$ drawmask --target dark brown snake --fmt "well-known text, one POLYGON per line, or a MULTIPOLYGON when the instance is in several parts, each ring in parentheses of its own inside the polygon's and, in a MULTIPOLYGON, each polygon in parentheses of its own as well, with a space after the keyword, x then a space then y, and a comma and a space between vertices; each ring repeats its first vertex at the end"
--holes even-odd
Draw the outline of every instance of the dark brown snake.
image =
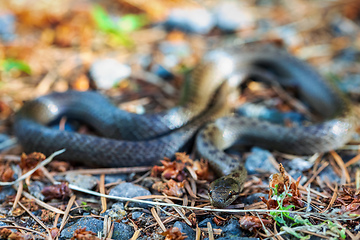
POLYGON ((211 183, 209 194, 211 202, 215 207, 226 207, 234 201, 242 189, 247 175, 244 166, 238 161, 223 152, 240 139, 248 144, 254 145, 283 152, 301 155, 327 151, 341 147, 350 140, 356 126, 356 116, 347 98, 330 84, 322 79, 311 67, 282 50, 270 45, 255 45, 248 47, 235 47, 214 50, 208 53, 194 70, 186 87, 187 93, 182 105, 160 113, 139 115, 120 110, 113 105, 103 96, 95 92, 83 92, 69 91, 62 93, 53 93, 26 103, 15 116, 14 129, 16 136, 26 152, 37 151, 50 154, 60 149, 67 149, 59 158, 95 165, 117 167, 151 165, 166 157, 173 157, 176 152, 187 150, 195 133, 207 122, 213 121, 202 128, 196 137, 195 145, 198 156, 209 160, 210 165, 221 178, 211 183), (230 115, 228 96, 245 78, 263 78, 276 80, 281 85, 296 86, 300 97, 316 112, 323 117, 324 121, 310 125, 290 128, 251 118, 230 115), (80 120, 94 128, 102 137, 87 135, 50 128, 46 125, 64 115, 80 120))

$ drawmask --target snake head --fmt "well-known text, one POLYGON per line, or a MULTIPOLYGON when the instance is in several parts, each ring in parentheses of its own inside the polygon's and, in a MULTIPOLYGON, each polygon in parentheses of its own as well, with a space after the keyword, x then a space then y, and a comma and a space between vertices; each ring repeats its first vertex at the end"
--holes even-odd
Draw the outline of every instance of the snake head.
POLYGON ((235 179, 228 176, 224 176, 212 182, 209 187, 209 193, 208 193, 210 201, 212 206, 219 208, 225 208, 231 204, 232 202, 236 200, 242 190, 242 184, 238 181, 235 179))

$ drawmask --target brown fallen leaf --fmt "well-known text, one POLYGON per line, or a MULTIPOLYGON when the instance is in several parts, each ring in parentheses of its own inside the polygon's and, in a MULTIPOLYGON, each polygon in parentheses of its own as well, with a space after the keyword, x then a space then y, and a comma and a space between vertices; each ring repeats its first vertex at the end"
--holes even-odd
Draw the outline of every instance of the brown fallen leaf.
POLYGON ((250 216, 246 215, 246 216, 241 217, 239 221, 241 227, 244 229, 251 231, 255 230, 257 228, 262 228, 263 224, 265 225, 267 224, 271 224, 272 222, 272 221, 265 219, 261 219, 255 216, 250 216))
POLYGON ((261 196, 262 201, 267 205, 268 209, 278 209, 278 200, 272 199, 274 194, 275 188, 277 192, 277 196, 283 193, 287 190, 287 193, 284 198, 283 203, 284 208, 289 205, 294 205, 298 207, 303 207, 304 203, 301 201, 302 196, 298 188, 301 177, 298 178, 296 182, 291 182, 289 176, 286 175, 284 168, 281 163, 279 169, 281 173, 277 173, 270 176, 270 180, 269 185, 270 188, 268 200, 261 196))
MULTIPOLYGON (((21 156, 20 164, 19 165, 20 167, 23 171, 25 173, 36 167, 39 163, 46 159, 46 156, 43 154, 38 152, 34 152, 29 154, 28 155, 24 153, 21 156)), ((43 172, 39 169, 33 173, 32 176, 33 177, 37 178, 41 178, 44 176, 43 172)))
POLYGON ((6 164, 0 165, 0 178, 2 182, 9 182, 14 180, 14 172, 11 167, 8 163, 4 163, 6 164))
POLYGON ((164 183, 162 182, 157 182, 153 184, 152 188, 157 191, 164 193, 167 195, 178 197, 182 197, 182 196, 185 192, 184 185, 184 181, 182 182, 177 182, 171 179, 169 181, 164 183))
POLYGON ((71 240, 100 240, 100 238, 96 237, 96 233, 90 231, 86 231, 86 227, 78 229, 76 229, 71 240))
POLYGON ((61 184, 48 186, 44 188, 41 192, 45 197, 45 200, 58 199, 65 199, 69 198, 72 194, 72 192, 67 183, 63 182, 61 184))
POLYGON ((160 234, 163 236, 165 236, 165 240, 182 240, 188 237, 183 235, 182 234, 179 229, 180 228, 174 227, 171 228, 166 230, 166 231, 160 234))

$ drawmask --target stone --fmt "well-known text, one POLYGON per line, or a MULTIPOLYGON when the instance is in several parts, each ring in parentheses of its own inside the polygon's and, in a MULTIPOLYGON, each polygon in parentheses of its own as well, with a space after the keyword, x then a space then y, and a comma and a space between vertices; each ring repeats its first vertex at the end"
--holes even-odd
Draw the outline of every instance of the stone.
MULTIPOLYGON (((61 232, 60 239, 70 239, 75 231, 77 229, 86 227, 86 231, 91 231, 97 234, 98 232, 102 232, 103 230, 103 221, 99 220, 95 218, 91 218, 86 217, 88 218, 82 218, 72 225, 66 228, 61 232)), ((114 228, 113 232, 112 239, 130 239, 134 233, 134 231, 132 227, 126 224, 117 222, 114 222, 114 228)))
POLYGON ((130 66, 121 63, 115 59, 106 58, 108 59, 100 59, 93 62, 90 68, 90 74, 92 79, 95 83, 98 88, 105 89, 110 89, 121 81, 130 76, 131 72, 130 66))
MULTIPOLYGON (((116 186, 110 190, 109 195, 114 196, 129 198, 134 198, 134 197, 151 195, 150 191, 138 185, 126 182, 120 184, 116 186)), ((130 202, 129 205, 131 207, 138 206, 136 207, 141 207, 145 208, 148 207, 148 204, 130 202)))
POLYGON ((181 232, 187 236, 187 239, 195 239, 196 235, 195 231, 188 225, 185 223, 178 221, 174 223, 173 227, 175 227, 179 228, 180 232, 181 232))
POLYGON ((269 159, 272 157, 271 153, 267 150, 262 149, 258 147, 252 147, 251 152, 246 159, 245 166, 249 174, 262 173, 266 172, 269 173, 278 173, 277 169, 273 166, 269 159))

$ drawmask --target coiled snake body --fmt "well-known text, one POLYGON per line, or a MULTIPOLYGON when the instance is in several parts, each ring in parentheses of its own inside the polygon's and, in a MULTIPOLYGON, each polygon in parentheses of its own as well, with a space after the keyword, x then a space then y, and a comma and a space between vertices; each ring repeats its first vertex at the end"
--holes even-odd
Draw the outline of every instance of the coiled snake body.
POLYGON ((209 194, 211 202, 215 207, 226 207, 236 199, 246 178, 246 170, 238 161, 225 154, 224 150, 240 139, 250 144, 294 154, 309 154, 335 149, 345 144, 350 138, 355 129, 356 117, 347 99, 338 91, 325 81, 309 66, 280 49, 267 45, 249 46, 214 50, 208 53, 200 64, 194 69, 187 87, 187 94, 180 105, 162 113, 139 115, 120 110, 98 93, 69 91, 62 93, 53 93, 26 103, 15 116, 14 129, 16 136, 26 151, 42 151, 45 155, 66 147, 66 151, 60 158, 96 165, 118 167, 148 165, 154 164, 164 157, 172 157, 175 152, 186 150, 188 144, 198 129, 208 122, 213 121, 205 126, 196 136, 195 147, 199 156, 208 160, 215 172, 223 177, 211 183, 209 194), (316 124, 290 128, 255 119, 229 115, 231 110, 228 101, 228 96, 238 84, 250 77, 275 80, 282 85, 295 85, 301 98, 326 120, 316 124), (93 127, 102 137, 86 135, 50 128, 46 125, 64 115, 83 121, 93 127))

